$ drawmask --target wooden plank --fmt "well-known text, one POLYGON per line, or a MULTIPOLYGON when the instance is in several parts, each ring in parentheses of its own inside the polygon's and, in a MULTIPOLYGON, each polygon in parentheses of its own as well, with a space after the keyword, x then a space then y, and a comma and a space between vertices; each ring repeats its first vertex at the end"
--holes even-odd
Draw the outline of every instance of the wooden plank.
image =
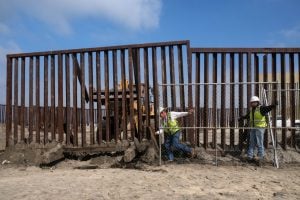
POLYGON ((101 97, 101 73, 100 56, 100 52, 96 52, 96 75, 97 93, 97 114, 98 122, 97 120, 98 128, 97 137, 97 141, 99 145, 102 143, 102 114, 101 97))
POLYGON ((95 139, 94 134, 95 136, 94 129, 94 110, 93 93, 93 56, 91 52, 89 52, 88 55, 88 64, 89 70, 88 68, 89 78, 89 100, 90 98, 89 105, 89 111, 90 121, 89 119, 90 125, 90 144, 95 144, 95 139))
POLYGON ((55 129, 56 126, 55 121, 55 56, 53 56, 55 55, 51 56, 51 140, 54 141, 56 140, 55 133, 56 130, 55 129))
POLYGON ((282 129, 282 147, 285 151, 287 148, 287 136, 285 126, 286 128, 286 108, 287 110, 286 103, 286 90, 285 92, 286 86, 286 71, 285 54, 283 53, 281 53, 281 107, 282 123, 282 127, 284 127, 284 129, 282 129))
POLYGON ((78 108, 77 101, 77 78, 78 74, 76 64, 76 54, 72 54, 73 68, 73 117, 72 122, 73 126, 72 126, 74 137, 74 145, 77 146, 78 146, 78 122, 77 117, 78 119, 77 110, 77 106, 78 108))
MULTIPOLYGON (((13 74, 12 69, 12 61, 13 59, 7 56, 7 68, 6 91, 6 111, 5 115, 6 121, 5 120, 6 128, 6 147, 9 147, 10 145, 10 141, 12 134, 12 88, 12 78, 13 74)), ((15 117, 17 106, 18 103, 14 103, 14 127, 17 127, 17 121, 15 118, 15 117)), ((18 71, 18 58, 15 58, 15 67, 15 72, 18 71)), ((18 76, 17 77, 15 73, 14 75, 17 79, 14 80, 15 84, 16 86, 16 80, 18 80, 18 76)), ((18 96, 14 96, 15 102, 17 98, 17 102, 18 100, 18 96)), ((19 90, 17 89, 19 88, 14 86, 14 90, 19 90)))
MULTIPOLYGON (((14 107, 13 112, 14 120, 13 118, 14 124, 14 134, 13 136, 14 140, 14 144, 18 142, 18 133, 19 117, 19 108, 18 104, 19 98, 19 94, 18 87, 19 89, 18 82, 19 77, 18 73, 19 69, 18 58, 15 58, 14 65, 14 107)), ((8 105, 7 108, 5 109, 8 109, 8 105)), ((7 91, 10 92, 12 91, 7 91)), ((11 138, 6 138, 9 139, 11 138)), ((7 145, 8 147, 8 144, 7 145)))
MULTIPOLYGON (((231 84, 230 87, 230 122, 230 127, 234 127, 235 118, 234 114, 235 100, 235 85, 231 84)), ((235 79, 234 75, 235 71, 235 65, 234 67, 235 60, 234 55, 232 52, 230 55, 230 82, 233 83, 234 83, 235 79)), ((234 128, 231 128, 230 131, 230 148, 234 149, 235 137, 234 128)))
POLYGON ((35 108, 36 116, 36 143, 40 143, 40 124, 41 120, 40 115, 40 58, 38 55, 36 58, 36 110, 35 108))
POLYGON ((29 115, 32 117, 29 117, 29 142, 30 144, 33 140, 33 115, 34 117, 33 108, 33 76, 33 57, 29 57, 29 115))
POLYGON ((63 116, 63 67, 62 54, 59 54, 58 57, 58 101, 57 118, 58 133, 59 137, 58 140, 61 144, 63 141, 63 125, 64 121, 63 116))
POLYGON ((119 139, 120 141, 119 124, 119 110, 118 93, 118 74, 117 57, 117 50, 114 50, 113 53, 113 75, 114 93, 114 125, 115 141, 116 143, 119 139))
MULTIPOLYGON (((171 84, 175 84, 175 77, 174 60, 174 50, 173 46, 169 46, 169 56, 170 72, 170 78, 171 84)), ((171 88, 171 106, 172 104, 171 109, 174 110, 175 110, 177 106, 176 105, 176 87, 172 85, 171 88)))
POLYGON ((85 55, 84 53, 80 53, 80 60, 81 84, 81 130, 82 142, 82 146, 85 147, 86 145, 86 123, 85 106, 86 95, 85 80, 85 55))
POLYGON ((44 56, 44 144, 48 143, 48 131, 49 119, 48 114, 49 116, 48 107, 48 56, 44 56))
POLYGON ((65 84, 66 90, 66 144, 69 145, 74 142, 72 137, 72 142, 71 139, 71 134, 70 130, 71 120, 70 101, 70 56, 69 54, 65 54, 65 66, 66 80, 65 84))

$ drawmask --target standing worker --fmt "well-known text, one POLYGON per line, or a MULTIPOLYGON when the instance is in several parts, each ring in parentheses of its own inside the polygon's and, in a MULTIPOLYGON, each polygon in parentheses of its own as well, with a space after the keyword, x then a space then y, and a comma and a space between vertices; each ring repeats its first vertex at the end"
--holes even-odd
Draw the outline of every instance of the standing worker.
POLYGON ((250 138, 248 150, 247 155, 248 160, 250 161, 254 161, 254 149, 257 145, 258 149, 258 155, 259 159, 258 163, 260 166, 263 164, 264 154, 265 156, 264 147, 264 134, 267 126, 266 115, 274 108, 278 105, 278 104, 277 100, 273 105, 265 106, 260 105, 260 100, 257 96, 253 96, 250 100, 250 112, 249 112, 244 116, 240 117, 239 120, 243 120, 246 119, 250 120, 249 125, 251 127, 250 132, 250 138))
POLYGON ((172 148, 179 150, 187 154, 191 157, 194 157, 194 149, 187 146, 187 145, 180 143, 180 139, 181 129, 177 120, 178 118, 186 116, 193 113, 192 109, 188 112, 172 112, 174 111, 169 112, 168 113, 167 108, 160 107, 159 110, 161 122, 161 126, 160 130, 155 133, 158 134, 163 134, 163 132, 166 136, 165 142, 164 142, 168 157, 168 161, 173 161, 174 159, 172 148))

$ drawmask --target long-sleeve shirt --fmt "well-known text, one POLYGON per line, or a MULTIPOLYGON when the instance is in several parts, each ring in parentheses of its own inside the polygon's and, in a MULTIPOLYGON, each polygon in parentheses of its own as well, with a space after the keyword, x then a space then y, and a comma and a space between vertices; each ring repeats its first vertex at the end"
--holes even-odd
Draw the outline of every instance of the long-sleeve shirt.
MULTIPOLYGON (((170 111, 172 112, 168 112, 168 114, 170 118, 170 120, 175 120, 182 117, 189 115, 189 112, 180 112, 170 111)), ((160 127, 160 130, 155 133, 157 134, 163 134, 164 132, 163 127, 160 127)), ((161 119, 161 123, 159 124, 163 124, 167 121, 165 120, 168 120, 168 115, 165 119, 161 119)))

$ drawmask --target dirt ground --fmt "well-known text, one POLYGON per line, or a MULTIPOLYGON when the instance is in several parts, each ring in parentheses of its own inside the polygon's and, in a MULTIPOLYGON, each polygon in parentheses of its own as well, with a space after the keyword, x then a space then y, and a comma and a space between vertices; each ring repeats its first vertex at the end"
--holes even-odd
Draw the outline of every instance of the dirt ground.
POLYGON ((46 168, 4 165, 0 166, 0 199, 97 199, 204 199, 300 199, 300 166, 295 165, 278 169, 268 166, 261 168, 254 166, 217 166, 198 164, 168 164, 161 166, 145 166, 139 170, 135 169, 131 169, 109 168, 105 167, 96 169, 73 169, 82 166, 87 166, 97 162, 91 160, 87 161, 66 160, 53 167, 46 168))

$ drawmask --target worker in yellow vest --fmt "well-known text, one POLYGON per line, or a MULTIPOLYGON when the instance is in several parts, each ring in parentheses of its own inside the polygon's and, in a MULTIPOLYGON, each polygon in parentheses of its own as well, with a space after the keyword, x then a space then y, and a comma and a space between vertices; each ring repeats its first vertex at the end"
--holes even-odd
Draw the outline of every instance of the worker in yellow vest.
POLYGON ((249 145, 247 155, 249 161, 254 161, 254 149, 257 145, 258 149, 259 165, 261 165, 263 161, 265 152, 264 151, 264 133, 267 126, 266 115, 274 108, 278 105, 278 104, 277 100, 273 105, 265 106, 260 105, 260 101, 259 97, 255 96, 252 96, 250 100, 250 112, 249 112, 244 116, 240 117, 240 120, 247 119, 249 120, 249 125, 251 129, 250 132, 249 145))
POLYGON ((159 111, 161 122, 161 126, 160 130, 155 133, 159 134, 163 134, 167 136, 164 143, 167 153, 169 161, 173 161, 174 157, 172 149, 180 150, 181 151, 187 154, 192 157, 194 157, 194 149, 187 146, 187 145, 180 143, 180 139, 181 129, 177 120, 178 118, 186 116, 194 112, 191 110, 188 112, 172 112, 174 111, 169 112, 166 108, 161 107, 160 106, 159 111))

